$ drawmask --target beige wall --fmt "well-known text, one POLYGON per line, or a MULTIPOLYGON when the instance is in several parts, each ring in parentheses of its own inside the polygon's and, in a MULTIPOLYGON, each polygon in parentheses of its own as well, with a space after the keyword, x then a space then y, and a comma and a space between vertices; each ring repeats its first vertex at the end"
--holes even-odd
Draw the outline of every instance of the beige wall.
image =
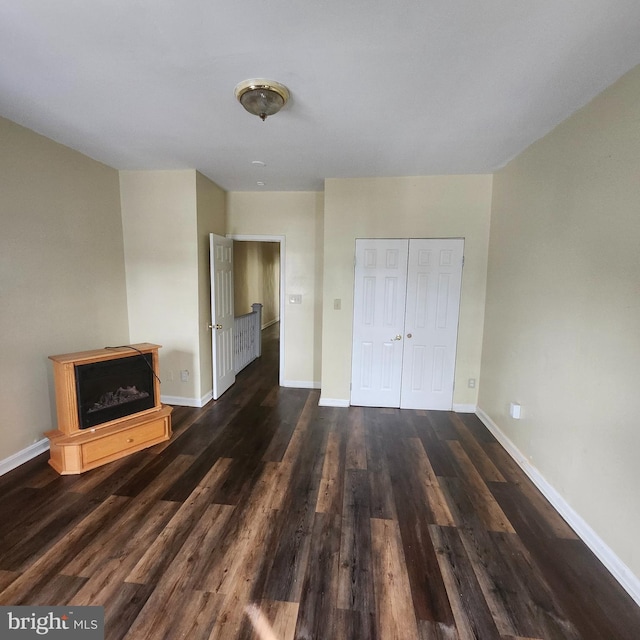
POLYGON ((280 303, 279 288, 280 273, 279 254, 279 243, 273 242, 243 241, 235 241, 234 246, 234 307, 236 316, 252 312, 252 304, 259 303, 263 305, 262 312, 262 324, 263 328, 270 325, 279 320, 280 303))
POLYGON ((208 232, 222 233, 224 229, 224 192, 194 170, 178 171, 121 171, 120 178, 130 332, 132 342, 146 341, 161 344, 160 361, 163 398, 177 404, 198 404, 212 387, 209 290, 208 232), (189 372, 188 381, 182 381, 180 374, 184 370, 189 372))
POLYGON ((639 372, 640 364, 640 74, 639 66, 495 175, 481 386, 479 405, 549 483, 636 575, 640 577, 640 553, 637 542, 640 519, 637 491, 640 484, 639 372), (509 417, 509 402, 522 404, 523 418, 517 422, 509 417))
POLYGON ((229 192, 227 200, 227 233, 233 235, 285 236, 285 255, 281 257, 285 272, 286 289, 283 295, 298 294, 302 295, 302 305, 291 305, 285 299, 284 326, 284 356, 283 377, 286 384, 293 386, 305 386, 318 385, 320 380, 321 300, 322 238, 317 235, 322 226, 323 197, 321 193, 311 192, 229 192))
POLYGON ((324 248, 324 296, 322 352, 322 402, 349 401, 350 394, 355 238, 420 238, 463 237, 465 241, 465 262, 462 287, 456 369, 455 405, 476 405, 476 390, 468 388, 468 378, 479 378, 482 337, 492 179, 490 175, 442 176, 406 178, 350 179, 329 179, 325 184, 324 248), (334 299, 341 299, 341 310, 334 310, 334 299))
POLYGON ((128 342, 127 307, 118 179, 118 172, 0 117, 0 298, 2 305, 0 316, 0 403, 3 408, 0 418, 0 461, 43 438, 43 432, 56 427, 55 400, 49 355, 103 347, 128 342))

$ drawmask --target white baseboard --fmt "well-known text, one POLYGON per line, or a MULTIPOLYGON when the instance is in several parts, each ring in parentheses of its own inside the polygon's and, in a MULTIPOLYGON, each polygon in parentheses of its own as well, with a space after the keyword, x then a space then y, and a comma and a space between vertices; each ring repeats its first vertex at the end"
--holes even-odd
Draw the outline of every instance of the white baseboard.
POLYGON ((312 381, 283 380, 281 386, 286 387, 292 388, 315 389, 320 389, 320 382, 312 381))
POLYGON ((321 396, 318 403, 318 406, 341 407, 344 408, 351 406, 349 400, 341 399, 327 398, 321 396))
POLYGON ((5 474, 17 467, 25 463, 49 449, 49 440, 46 438, 36 442, 22 450, 0 461, 0 476, 5 474))
POLYGON ((162 403, 174 406, 184 406, 198 408, 204 407, 213 397, 212 390, 200 398, 161 395, 161 401, 162 403))
POLYGON ((489 430, 541 492, 603 564, 635 601, 640 606, 640 580, 570 505, 529 461, 515 445, 501 430, 497 425, 482 409, 478 408, 476 414, 489 430))
POLYGON ((458 404, 454 403, 452 409, 454 412, 463 413, 476 413, 477 409, 477 405, 473 404, 458 404))
POLYGON ((262 325, 261 330, 263 330, 279 322, 280 322, 280 318, 276 318, 262 325))

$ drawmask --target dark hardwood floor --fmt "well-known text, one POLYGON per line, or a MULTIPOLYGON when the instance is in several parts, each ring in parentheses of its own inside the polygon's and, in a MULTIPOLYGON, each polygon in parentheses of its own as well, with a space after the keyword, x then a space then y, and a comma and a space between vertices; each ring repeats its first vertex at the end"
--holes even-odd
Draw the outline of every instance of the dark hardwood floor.
POLYGON ((318 407, 318 391, 278 388, 277 327, 265 331, 264 355, 241 373, 235 385, 219 400, 201 409, 175 408, 173 440, 79 476, 60 477, 48 467, 45 454, 0 478, 0 604, 104 605, 107 639, 257 639, 246 607, 258 626, 266 619, 271 627, 260 638, 355 640, 516 640, 635 640, 640 637, 640 609, 561 519, 474 415, 410 410, 318 407))

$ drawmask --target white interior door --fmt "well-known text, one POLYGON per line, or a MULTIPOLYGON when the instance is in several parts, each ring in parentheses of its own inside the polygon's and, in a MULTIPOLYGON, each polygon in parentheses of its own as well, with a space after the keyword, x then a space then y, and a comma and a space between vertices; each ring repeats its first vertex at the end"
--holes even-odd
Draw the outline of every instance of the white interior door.
POLYGON ((210 233, 211 302, 212 334, 213 388, 213 398, 217 399, 235 382, 234 363, 234 304, 233 281, 233 240, 210 233))
POLYGON ((356 239, 351 405, 452 410, 455 364, 464 243, 464 239, 356 239))
POLYGON ((404 333, 402 387, 400 408, 451 410, 453 403, 455 365, 464 245, 464 239, 411 239, 409 243, 407 294, 404 333))
POLYGON ((402 369, 402 350, 406 288, 408 239, 357 239, 356 244, 356 261, 355 274, 351 404, 365 406, 399 407, 402 369))

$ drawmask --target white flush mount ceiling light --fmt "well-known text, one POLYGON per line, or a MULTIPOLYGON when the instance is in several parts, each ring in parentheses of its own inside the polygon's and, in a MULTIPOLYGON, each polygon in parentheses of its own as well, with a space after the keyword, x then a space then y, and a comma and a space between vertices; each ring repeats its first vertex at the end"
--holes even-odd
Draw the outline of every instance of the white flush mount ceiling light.
POLYGON ((242 82, 235 87, 235 96, 246 110, 250 113, 259 117, 264 121, 267 117, 275 114, 286 104, 290 96, 289 90, 283 85, 277 82, 263 79, 250 79, 242 82))

